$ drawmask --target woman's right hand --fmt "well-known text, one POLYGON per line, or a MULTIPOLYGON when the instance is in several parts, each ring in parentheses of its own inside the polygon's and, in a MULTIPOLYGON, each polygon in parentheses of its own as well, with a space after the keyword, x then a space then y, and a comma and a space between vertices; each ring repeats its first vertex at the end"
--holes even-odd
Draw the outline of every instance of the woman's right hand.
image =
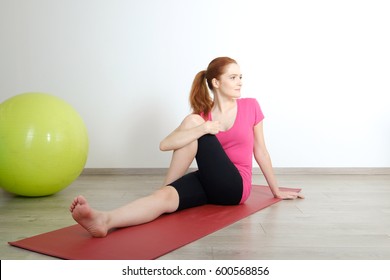
POLYGON ((203 124, 206 132, 206 134, 214 134, 214 135, 221 131, 221 125, 219 121, 207 121, 203 124))

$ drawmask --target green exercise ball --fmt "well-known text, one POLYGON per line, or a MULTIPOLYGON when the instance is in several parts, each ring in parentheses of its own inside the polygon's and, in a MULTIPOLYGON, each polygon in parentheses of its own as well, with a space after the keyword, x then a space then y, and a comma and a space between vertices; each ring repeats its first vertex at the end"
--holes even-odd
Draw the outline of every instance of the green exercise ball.
POLYGON ((0 104, 0 186, 7 191, 18 195, 31 197, 52 195, 69 186, 81 173, 87 160, 89 143, 86 126, 78 113, 66 102, 55 96, 43 93, 25 93, 13 97, 0 104))

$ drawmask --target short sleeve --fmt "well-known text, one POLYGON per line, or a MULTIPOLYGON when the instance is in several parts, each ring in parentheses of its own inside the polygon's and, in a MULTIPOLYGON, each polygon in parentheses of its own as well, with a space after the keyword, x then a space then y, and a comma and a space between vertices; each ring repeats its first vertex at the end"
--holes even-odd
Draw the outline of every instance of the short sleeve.
POLYGON ((257 100, 256 99, 252 99, 254 111, 254 126, 261 122, 264 118, 264 116, 260 106, 257 100))

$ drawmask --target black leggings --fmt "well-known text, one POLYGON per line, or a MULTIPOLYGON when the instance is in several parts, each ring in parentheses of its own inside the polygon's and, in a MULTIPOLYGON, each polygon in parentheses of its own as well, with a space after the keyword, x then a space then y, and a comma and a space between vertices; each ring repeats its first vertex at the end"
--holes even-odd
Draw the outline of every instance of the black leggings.
POLYGON ((231 205, 236 205, 240 203, 242 197, 243 187, 242 177, 235 166, 228 157, 222 147, 215 135, 207 134, 198 139, 198 148, 196 158, 198 170, 187 174, 170 184, 176 189, 179 195, 179 205, 178 210, 189 208, 206 204, 231 205))

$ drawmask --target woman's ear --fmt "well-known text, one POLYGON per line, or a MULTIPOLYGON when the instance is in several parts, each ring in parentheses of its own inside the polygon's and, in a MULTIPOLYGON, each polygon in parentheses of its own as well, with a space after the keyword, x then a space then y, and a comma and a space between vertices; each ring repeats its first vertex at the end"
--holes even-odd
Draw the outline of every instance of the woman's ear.
POLYGON ((218 88, 219 86, 219 81, 215 78, 213 78, 212 81, 213 88, 218 88))

